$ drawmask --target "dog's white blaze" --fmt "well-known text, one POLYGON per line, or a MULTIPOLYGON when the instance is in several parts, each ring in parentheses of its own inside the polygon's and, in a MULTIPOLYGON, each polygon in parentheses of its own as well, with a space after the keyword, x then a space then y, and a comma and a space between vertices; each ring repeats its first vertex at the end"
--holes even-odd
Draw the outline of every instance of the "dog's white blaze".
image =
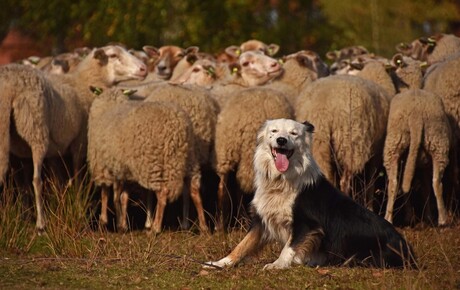
POLYGON ((258 214, 262 219, 262 221, 267 230, 269 235, 265 238, 278 240, 282 243, 286 243, 291 235, 292 213, 292 208, 297 194, 294 190, 289 193, 283 192, 274 192, 268 189, 263 191, 258 189, 253 200, 253 204, 258 214))

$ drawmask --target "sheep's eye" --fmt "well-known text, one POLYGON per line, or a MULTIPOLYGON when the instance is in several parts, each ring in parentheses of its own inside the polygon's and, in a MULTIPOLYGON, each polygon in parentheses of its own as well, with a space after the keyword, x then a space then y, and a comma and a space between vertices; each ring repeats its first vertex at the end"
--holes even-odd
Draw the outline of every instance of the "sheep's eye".
POLYGON ((249 61, 245 61, 247 62, 243 62, 242 65, 243 66, 245 67, 249 65, 249 61))
POLYGON ((196 73, 200 71, 200 68, 196 67, 191 71, 196 73))
POLYGON ((115 58, 118 56, 115 54, 109 54, 109 56, 108 54, 109 58, 115 58))
POLYGON ((184 54, 182 53, 180 53, 175 56, 179 58, 185 57, 184 56, 184 54))

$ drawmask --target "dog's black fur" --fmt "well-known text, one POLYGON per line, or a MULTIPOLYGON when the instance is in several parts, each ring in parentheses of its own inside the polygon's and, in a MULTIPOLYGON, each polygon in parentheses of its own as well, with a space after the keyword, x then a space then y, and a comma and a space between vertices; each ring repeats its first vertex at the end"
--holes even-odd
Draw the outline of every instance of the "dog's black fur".
MULTIPOLYGON (((293 210, 292 239, 291 245, 294 249, 305 241, 306 234, 314 230, 321 229, 324 233, 319 250, 323 258, 318 261, 311 260, 310 265, 339 265, 348 262, 357 265, 370 265, 380 267, 394 267, 415 266, 415 256, 411 247, 396 229, 388 221, 358 204, 331 185, 322 175, 316 182, 314 186, 308 186, 297 197, 294 203, 293 210)), ((254 223, 258 224, 260 217, 255 217, 254 223)))

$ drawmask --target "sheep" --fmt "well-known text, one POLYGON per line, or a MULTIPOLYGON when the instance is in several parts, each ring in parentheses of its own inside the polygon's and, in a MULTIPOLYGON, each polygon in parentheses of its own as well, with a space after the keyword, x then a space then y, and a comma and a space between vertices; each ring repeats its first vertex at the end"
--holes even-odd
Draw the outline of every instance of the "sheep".
POLYGON ((5 173, 8 167, 8 156, 9 152, 20 157, 32 157, 34 170, 32 183, 34 190, 37 210, 36 227, 39 233, 43 233, 45 226, 45 220, 42 201, 42 188, 41 171, 44 158, 62 156, 70 150, 75 172, 79 170, 85 159, 86 145, 86 127, 89 108, 94 98, 93 94, 88 91, 88 86, 92 84, 102 87, 109 87, 124 79, 144 78, 147 72, 145 65, 119 46, 107 46, 95 49, 84 59, 79 63, 74 72, 62 75, 45 75, 40 71, 27 66, 12 64, 0 67, 0 106, 2 110, 0 126, 0 133, 3 137, 0 148, 0 180, 4 180, 5 173), (10 127, 15 129, 10 134, 10 127))
MULTIPOLYGON (((146 228, 158 234, 161 230, 164 210, 167 202, 172 202, 178 199, 182 191, 184 180, 190 190, 190 194, 198 212, 200 230, 205 233, 207 230, 201 198, 199 193, 201 180, 198 162, 195 155, 193 129, 190 119, 184 111, 172 103, 156 102, 130 101, 123 91, 116 89, 101 94, 96 98, 91 107, 89 120, 88 141, 88 165, 94 181, 96 185, 102 186, 101 198, 102 202, 102 209, 100 219, 102 225, 107 225, 107 206, 108 186, 113 186, 118 230, 127 230, 126 218, 128 193, 123 187, 124 182, 133 181, 145 188, 155 192, 157 199, 155 215, 152 226, 151 215, 152 194, 148 194, 146 228)), ((188 199, 184 196, 184 204, 188 199)), ((188 218, 184 215, 184 221, 188 218)))
POLYGON ((226 184, 231 171, 236 171, 236 177, 242 192, 249 193, 253 192, 253 183, 254 173, 252 165, 253 156, 256 145, 256 137, 260 124, 264 123, 267 119, 288 118, 293 118, 293 110, 282 93, 271 89, 259 87, 255 87, 236 92, 228 101, 226 105, 219 114, 216 129, 215 147, 216 157, 216 171, 219 177, 218 198, 218 214, 216 224, 216 230, 222 230, 222 219, 226 184))
POLYGON ((217 120, 217 116, 219 109, 215 101, 213 100, 208 91, 198 87, 179 85, 174 85, 166 83, 161 85, 156 86, 145 99, 146 102, 153 101, 163 101, 173 103, 177 105, 187 113, 192 121, 193 133, 195 137, 196 155, 202 166, 211 166, 211 161, 215 132, 215 128, 217 120))
POLYGON ((193 84, 204 85, 210 89, 211 95, 217 102, 220 108, 224 107, 228 99, 237 91, 245 89, 249 87, 259 86, 271 81, 282 74, 283 70, 280 63, 276 60, 259 52, 248 51, 241 54, 238 62, 238 66, 230 73, 226 68, 221 65, 213 63, 208 60, 199 60, 195 63, 179 78, 174 82, 180 84, 193 84))
POLYGON ((460 67, 460 55, 456 55, 443 62, 440 62, 430 66, 424 77, 423 84, 423 89, 434 93, 442 99, 445 111, 448 116, 453 133, 453 147, 451 160, 453 179, 452 177, 454 197, 458 199, 459 195, 458 166, 460 164, 458 152, 458 146, 460 138, 460 72, 458 68, 460 67))
POLYGON ((436 94, 442 99, 446 112, 450 118, 452 127, 455 133, 456 139, 460 138, 460 70, 458 69, 460 66, 460 55, 459 55, 450 59, 431 66, 424 77, 423 84, 423 88, 436 94))
POLYGON ((444 171, 449 162, 449 150, 451 146, 451 135, 450 126, 441 99, 433 93, 419 89, 411 89, 396 95, 391 102, 384 149, 384 165, 388 175, 388 199, 385 217, 389 222, 393 222, 393 206, 396 198, 398 187, 398 168, 404 153, 408 148, 408 154, 402 181, 402 190, 405 194, 409 192, 416 167, 418 168, 431 161, 432 167, 432 185, 436 199, 438 211, 438 225, 443 226, 447 221, 447 213, 443 198, 443 187, 442 180, 444 171))
MULTIPOLYGON (((313 81, 299 96, 296 105, 296 117, 298 121, 307 120, 315 125, 316 130, 313 147, 313 154, 326 178, 334 184, 336 184, 335 172, 341 170, 340 189, 345 193, 350 194, 352 176, 364 171, 366 165, 377 161, 383 148, 384 137, 390 97, 384 89, 371 81, 356 76, 346 75, 335 75, 313 81)), ((371 208, 370 189, 366 194, 366 207, 371 208)))
POLYGON ((258 51, 268 56, 274 56, 279 50, 279 45, 275 44, 270 44, 268 45, 261 41, 255 39, 251 39, 242 43, 239 47, 235 45, 232 45, 226 48, 225 51, 226 54, 236 59, 244 52, 251 51, 258 51))
POLYGON ((432 64, 446 60, 450 56, 456 54, 460 52, 460 38, 454 35, 450 34, 438 34, 427 38, 423 37, 419 38, 413 41, 409 44, 405 43, 401 43, 396 46, 397 51, 402 53, 406 56, 409 56, 416 60, 426 61, 430 64, 432 64))
POLYGON ((147 45, 143 46, 143 50, 148 54, 151 59, 151 64, 149 67, 149 71, 153 73, 152 75, 153 79, 168 80, 171 78, 174 69, 180 60, 184 58, 188 53, 194 53, 198 52, 198 47, 193 46, 186 49, 176 46, 169 45, 158 48, 151 46, 147 45))
POLYGON ((331 74, 337 74, 348 64, 349 60, 357 56, 369 54, 369 51, 365 47, 361 46, 348 46, 350 47, 345 47, 339 50, 330 51, 326 53, 326 58, 333 61, 330 67, 331 74))
POLYGON ((308 84, 317 79, 329 75, 329 70, 326 64, 321 59, 318 54, 312 51, 303 50, 283 57, 282 62, 283 73, 272 81, 265 85, 265 87, 277 90, 284 93, 291 105, 294 106, 298 95, 308 84))
POLYGON ((215 62, 215 58, 211 55, 203 52, 199 52, 198 47, 192 47, 196 49, 189 49, 187 50, 187 54, 180 60, 174 68, 172 75, 169 80, 173 82, 177 79, 184 73, 198 60, 208 60, 212 62, 215 62))

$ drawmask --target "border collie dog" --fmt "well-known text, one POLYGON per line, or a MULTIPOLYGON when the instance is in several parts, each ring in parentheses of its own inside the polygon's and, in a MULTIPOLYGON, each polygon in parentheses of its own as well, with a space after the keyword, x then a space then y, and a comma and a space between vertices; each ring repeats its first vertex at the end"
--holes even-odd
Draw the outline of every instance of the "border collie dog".
POLYGON ((229 255, 216 262, 208 262, 206 268, 227 267, 235 265, 247 256, 258 251, 268 242, 277 241, 284 246, 277 260, 272 263, 265 265, 264 269, 281 269, 288 268, 293 264, 306 264, 312 266, 339 265, 354 265, 384 267, 416 267, 415 256, 411 247, 397 230, 382 217, 366 209, 338 190, 324 178, 311 153, 312 135, 315 126, 307 122, 301 123, 287 119, 267 120, 257 135, 257 146, 254 157, 255 179, 255 194, 251 204, 252 222, 248 233, 229 255))

